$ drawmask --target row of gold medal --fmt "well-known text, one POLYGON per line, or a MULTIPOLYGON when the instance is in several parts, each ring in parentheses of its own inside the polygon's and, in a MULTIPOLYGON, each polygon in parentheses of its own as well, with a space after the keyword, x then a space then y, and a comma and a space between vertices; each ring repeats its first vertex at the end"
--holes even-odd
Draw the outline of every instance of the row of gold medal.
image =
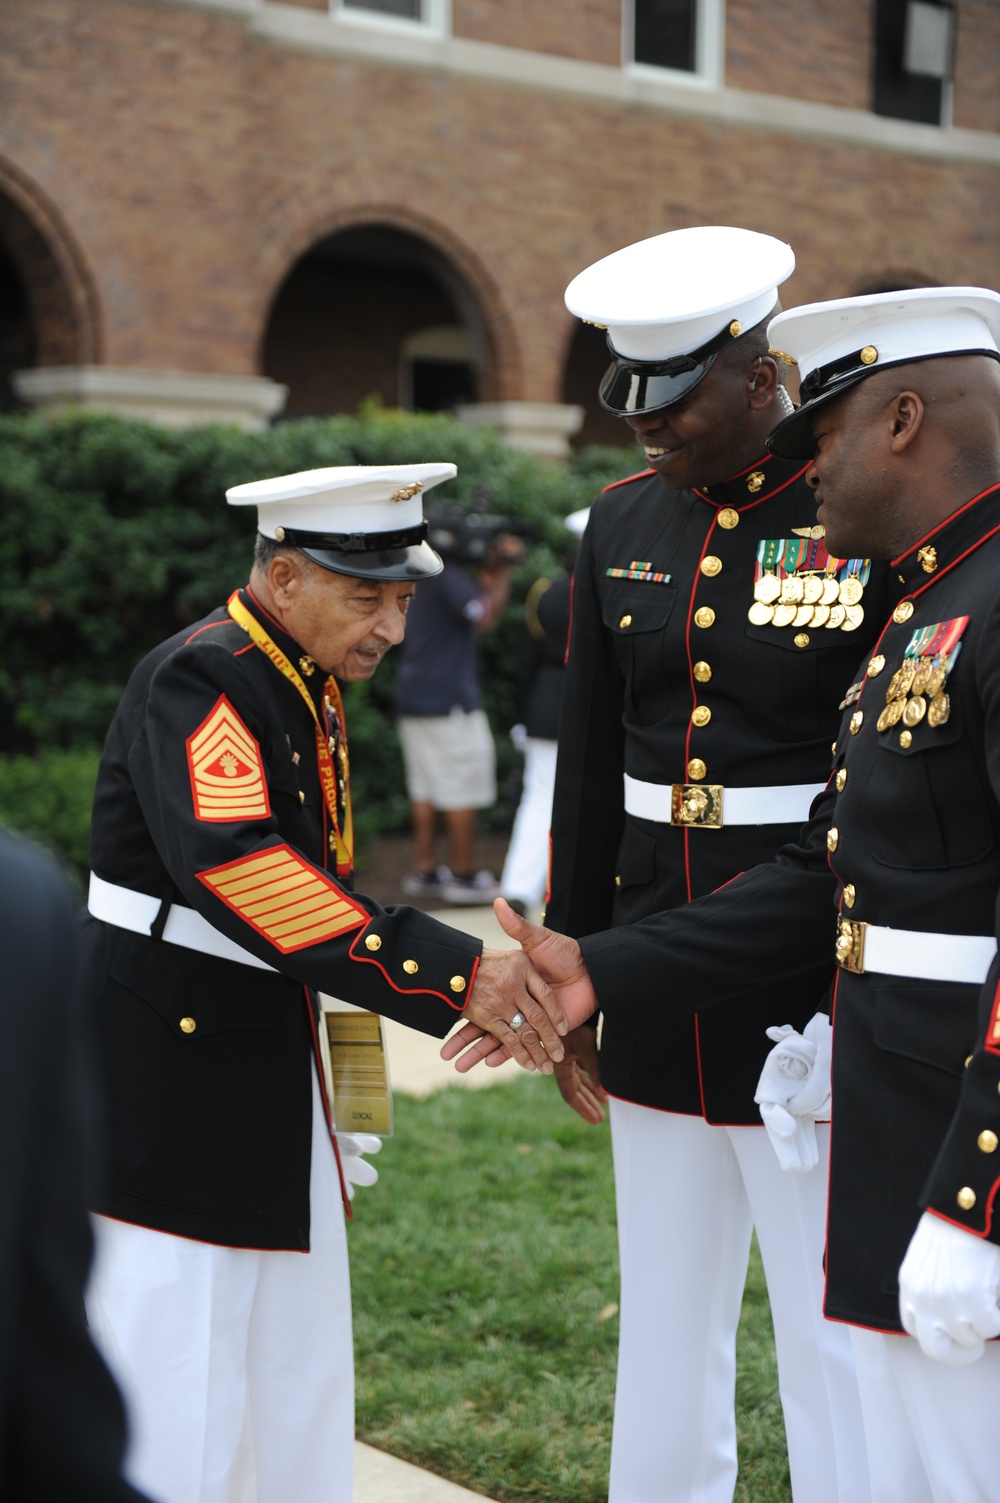
POLYGON ((907 728, 915 727, 926 715, 929 726, 937 727, 946 723, 950 715, 950 696, 943 691, 947 678, 947 668, 928 658, 906 658, 889 683, 886 693, 887 703, 877 722, 877 731, 886 731, 902 721, 907 728))
POLYGON ((781 580, 774 574, 769 572, 762 575, 754 587, 754 604, 749 608, 748 617, 753 625, 791 626, 798 628, 808 626, 849 631, 857 629, 863 623, 864 611, 860 604, 864 588, 857 576, 852 574, 842 582, 832 575, 815 573, 790 575, 781 580))

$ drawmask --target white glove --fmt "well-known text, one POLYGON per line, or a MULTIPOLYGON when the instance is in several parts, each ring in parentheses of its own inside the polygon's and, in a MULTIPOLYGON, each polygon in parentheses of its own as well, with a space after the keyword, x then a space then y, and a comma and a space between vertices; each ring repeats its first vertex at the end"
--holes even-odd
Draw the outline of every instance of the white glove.
POLYGON ((767 1028, 767 1036, 776 1042, 765 1062, 754 1098, 760 1108, 761 1116, 782 1169, 789 1172, 807 1172, 816 1167, 819 1157, 814 1124, 829 1115, 830 1103, 831 1025, 827 1014, 817 1012, 800 1035, 789 1025, 767 1028))
POLYGON ((373 1134, 357 1134, 337 1133, 335 1136, 348 1197, 352 1201, 356 1185, 367 1187, 375 1184, 379 1177, 377 1170, 362 1155, 375 1154, 381 1150, 382 1140, 373 1134))
POLYGON ((925 1355, 950 1365, 965 1366, 981 1358, 985 1340, 1000 1335, 1000 1247, 926 1211, 919 1220, 899 1273, 901 1319, 907 1333, 917 1338, 925 1355))
POLYGON ((524 754, 528 737, 526 728, 524 724, 519 723, 511 727, 510 732, 510 739, 516 750, 521 753, 524 754))

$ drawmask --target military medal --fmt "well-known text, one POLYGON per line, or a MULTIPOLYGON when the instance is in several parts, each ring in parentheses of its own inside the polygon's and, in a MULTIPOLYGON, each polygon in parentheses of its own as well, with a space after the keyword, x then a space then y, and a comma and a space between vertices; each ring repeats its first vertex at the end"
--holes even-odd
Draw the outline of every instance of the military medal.
POLYGON ((950 697, 945 693, 938 692, 931 701, 928 708, 927 716, 929 725, 933 727, 938 727, 946 723, 950 715, 950 697))
POLYGON ((803 581, 804 595, 804 600, 811 605, 817 604, 822 598, 825 583, 815 574, 810 574, 803 581))
POLYGON ((823 582, 821 601, 824 605, 831 606, 838 601, 839 593, 839 583, 835 575, 828 574, 823 582))
POLYGON ((797 629, 811 624, 814 607, 810 604, 806 603, 799 606, 796 611, 794 619, 792 623, 793 627, 797 629))
POLYGON ((830 611, 830 616, 826 624, 827 629, 837 629, 841 627, 846 619, 846 607, 838 603, 831 606, 830 611))
POLYGON ((771 623, 774 612, 774 606, 757 599, 748 611, 748 618, 751 623, 757 626, 763 626, 771 623))
POLYGON ((821 603, 814 606, 812 610, 811 625, 815 627, 820 627, 825 626, 828 622, 830 614, 830 606, 826 604, 821 603))
POLYGON ((881 731, 895 726, 903 716, 906 703, 905 699, 896 699, 885 707, 877 722, 877 729, 881 731))
POLYGON ((858 604, 850 604, 845 607, 845 619, 842 625, 841 629, 845 631, 852 631, 857 629, 862 623, 864 619, 864 610, 862 606, 858 604))
POLYGON ((772 624, 779 627, 783 627, 792 623, 796 614, 796 605, 790 602, 781 601, 774 607, 772 620, 772 624))
POLYGON ((804 599, 804 581, 796 575, 787 575, 781 583, 780 600, 782 604, 791 603, 797 604, 804 599))
POLYGON ((923 691, 929 700, 933 700, 944 686, 947 680, 948 672, 943 665, 938 664, 932 668, 928 676, 923 691))
POLYGON ((781 593, 781 585, 776 575, 771 572, 762 576, 756 583, 754 587, 754 597, 756 602, 769 605, 774 603, 779 597, 781 593))
POLYGON ((856 575, 852 574, 840 583, 838 593, 839 602, 847 606, 853 606, 859 603, 863 595, 863 588, 859 579, 856 575))
POLYGON ((918 696, 924 695, 932 670, 932 663, 925 658, 919 662, 914 675, 910 690, 913 695, 918 696))
POLYGON ((911 728, 919 723, 927 712, 927 703, 922 695, 916 695, 907 700, 903 712, 902 718, 905 725, 911 728))

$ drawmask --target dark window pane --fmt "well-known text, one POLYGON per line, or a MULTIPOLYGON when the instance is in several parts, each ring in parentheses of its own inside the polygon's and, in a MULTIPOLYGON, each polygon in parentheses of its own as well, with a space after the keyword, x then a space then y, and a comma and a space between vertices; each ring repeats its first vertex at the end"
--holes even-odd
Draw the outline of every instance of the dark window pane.
POLYGON ((476 379, 472 366, 464 362, 418 358, 412 362, 412 404, 415 411, 432 412, 447 410, 460 403, 474 402, 476 398, 476 379))
POLYGON ((904 49, 908 0, 876 0, 875 15, 875 56, 873 102, 873 112, 884 116, 938 125, 941 121, 943 84, 940 78, 906 72, 904 65, 904 49))
POLYGON ((345 6, 350 9, 356 9, 416 19, 422 19, 422 0, 344 0, 345 6))
POLYGON ((695 71, 695 41, 697 0, 634 0, 634 60, 639 63, 687 71, 695 71))

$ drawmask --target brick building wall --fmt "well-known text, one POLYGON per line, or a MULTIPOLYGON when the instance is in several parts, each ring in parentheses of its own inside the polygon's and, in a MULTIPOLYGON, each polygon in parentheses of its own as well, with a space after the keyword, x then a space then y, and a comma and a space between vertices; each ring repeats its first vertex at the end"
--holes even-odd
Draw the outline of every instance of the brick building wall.
MULTIPOLYGON (((23 246, 40 235, 66 283, 61 302, 47 297, 63 330, 40 354, 41 364, 96 360, 113 367, 286 378, 290 356, 268 343, 269 320, 296 265, 323 239, 355 225, 384 225, 433 250, 466 291, 484 330, 479 400, 559 404, 575 386, 566 365, 575 328, 561 301, 565 283, 588 262, 642 236, 693 223, 732 223, 778 235, 796 249, 798 269, 782 295, 786 304, 853 292, 888 278, 998 285, 999 155, 976 160, 975 144, 949 157, 924 144, 932 128, 913 127, 913 150, 834 136, 822 120, 814 130, 784 125, 770 94, 858 111, 866 100, 870 0, 728 0, 725 79, 729 87, 760 93, 748 120, 707 113, 696 87, 678 91, 665 106, 587 93, 589 79, 536 87, 528 81, 360 54, 260 34, 244 15, 160 0, 6 0, 0 11, 0 240, 42 308, 23 246), (16 180, 27 194, 12 209, 5 185, 16 180)), ((453 47, 484 41, 527 46, 567 68, 573 59, 603 63, 613 81, 620 53, 620 9, 615 0, 453 0, 453 47)), ((1000 41, 1000 9, 990 0, 967 0, 961 10, 955 94, 955 121, 998 132, 1000 111, 992 82, 1000 41)), ((339 372, 367 366, 362 390, 327 381, 325 400, 348 404, 380 380, 395 400, 384 349, 374 360, 336 310, 347 294, 329 285, 317 297, 339 372)), ((383 309, 388 339, 443 312, 442 309, 383 309)), ((310 3, 300 6, 304 23, 331 25, 310 3)), ((310 338, 308 297, 297 314, 302 340, 310 338)))

